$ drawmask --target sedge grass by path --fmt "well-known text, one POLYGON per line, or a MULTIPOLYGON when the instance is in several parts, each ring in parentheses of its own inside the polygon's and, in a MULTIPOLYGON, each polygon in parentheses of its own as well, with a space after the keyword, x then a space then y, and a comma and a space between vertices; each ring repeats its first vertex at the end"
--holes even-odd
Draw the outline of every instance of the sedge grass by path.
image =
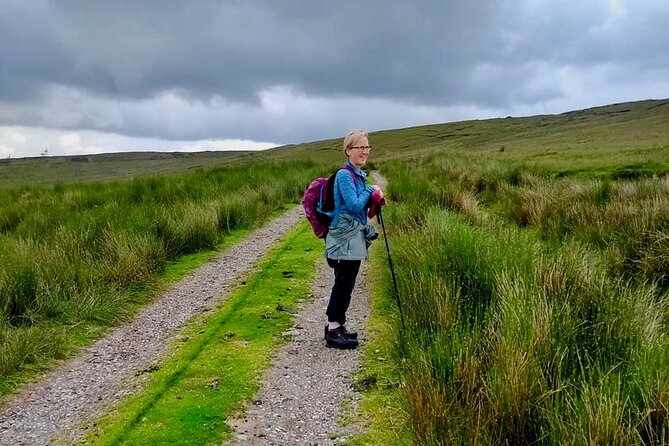
MULTIPOLYGON (((669 337, 666 322, 669 308, 667 246, 667 177, 640 177, 630 180, 554 176, 532 167, 498 163, 482 157, 436 156, 410 164, 384 163, 392 183, 388 194, 393 202, 386 215, 407 329, 404 334, 395 329, 393 357, 399 378, 399 415, 390 426, 408 429, 413 442, 422 445, 469 444, 669 444, 667 398, 669 337)), ((382 393, 384 372, 369 366, 358 382, 369 389, 362 403, 377 415, 369 434, 392 405, 394 391, 391 387, 383 403, 373 403, 372 395, 382 393)), ((402 444, 392 440, 379 440, 388 429, 380 428, 377 435, 367 435, 354 444, 402 444)), ((383 294, 393 295, 390 284, 383 294)))
POLYGON ((291 324, 291 313, 299 301, 310 294, 309 286, 313 277, 315 258, 321 255, 320 240, 315 238, 307 224, 303 223, 286 237, 285 241, 275 248, 259 266, 256 274, 242 282, 242 286, 230 295, 225 304, 209 316, 189 325, 177 343, 175 354, 156 371, 147 388, 116 409, 98 423, 94 433, 87 437, 86 442, 101 445, 132 444, 183 444, 194 445, 219 443, 229 428, 224 420, 241 408, 241 404, 252 396, 258 388, 258 379, 269 364, 273 351, 284 341, 282 334, 291 324))
POLYGON ((501 225, 473 225, 469 219, 451 211, 421 206, 422 223, 412 220, 418 207, 403 206, 389 215, 397 248, 393 252, 408 333, 402 340, 400 369, 402 399, 414 441, 420 445, 476 444, 668 444, 666 406, 668 336, 666 330, 668 294, 657 294, 655 288, 623 282, 608 274, 602 255, 573 239, 558 247, 537 236, 537 231, 501 225))

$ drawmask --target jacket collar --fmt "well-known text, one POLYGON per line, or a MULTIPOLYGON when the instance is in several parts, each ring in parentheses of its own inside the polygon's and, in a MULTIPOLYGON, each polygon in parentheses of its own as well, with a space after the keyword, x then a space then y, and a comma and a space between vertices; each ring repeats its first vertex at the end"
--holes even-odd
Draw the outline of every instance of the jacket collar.
POLYGON ((347 165, 351 167, 356 174, 360 176, 364 179, 366 179, 366 173, 360 169, 359 169, 348 160, 344 163, 347 165))

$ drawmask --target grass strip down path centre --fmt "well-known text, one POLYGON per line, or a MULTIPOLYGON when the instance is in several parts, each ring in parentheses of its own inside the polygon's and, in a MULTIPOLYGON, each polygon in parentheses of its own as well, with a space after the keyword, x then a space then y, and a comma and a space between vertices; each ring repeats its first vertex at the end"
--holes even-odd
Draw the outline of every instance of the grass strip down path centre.
POLYGON ((264 258, 253 272, 229 296, 220 307, 188 324, 175 343, 173 355, 162 363, 141 392, 130 397, 96 423, 84 440, 87 444, 113 445, 122 444, 187 444, 191 445, 218 444, 232 431, 225 420, 239 413, 258 389, 263 371, 269 366, 274 352, 282 344, 289 340, 282 334, 291 327, 298 302, 310 296, 310 287, 315 271, 315 261, 322 253, 322 241, 314 237, 307 223, 303 222, 292 231, 264 258))

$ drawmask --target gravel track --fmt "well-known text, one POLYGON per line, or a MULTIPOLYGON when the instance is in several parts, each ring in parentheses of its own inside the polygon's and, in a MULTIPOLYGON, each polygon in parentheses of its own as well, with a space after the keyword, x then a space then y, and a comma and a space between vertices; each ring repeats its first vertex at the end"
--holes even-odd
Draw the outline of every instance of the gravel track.
POLYGON ((0 445, 47 445, 54 436, 59 444, 73 442, 83 434, 83 424, 102 415, 104 408, 116 402, 133 391, 139 380, 126 378, 141 375, 168 351, 170 338, 182 324, 198 313, 209 310, 224 300, 227 288, 246 272, 289 230, 304 216, 300 205, 251 234, 212 262, 207 263, 184 279, 162 297, 142 310, 132 321, 111 331, 108 335, 49 373, 38 383, 29 385, 0 408, 0 445))
MULTIPOLYGON (((236 446, 296 446, 337 445, 360 428, 355 425, 340 426, 339 421, 342 401, 346 400, 354 406, 359 399, 357 394, 351 387, 351 376, 360 366, 360 350, 342 350, 327 348, 323 339, 326 320, 325 312, 334 277, 324 258, 319 260, 319 265, 312 288, 313 297, 296 316, 296 321, 291 333, 293 337, 291 342, 280 349, 271 367, 263 378, 262 388, 255 398, 243 419, 231 421, 236 430, 231 445, 236 446)), ((358 328, 361 343, 367 341, 363 330, 369 314, 369 307, 365 266, 364 260, 351 301, 351 306, 347 312, 348 326, 353 329, 358 328)))

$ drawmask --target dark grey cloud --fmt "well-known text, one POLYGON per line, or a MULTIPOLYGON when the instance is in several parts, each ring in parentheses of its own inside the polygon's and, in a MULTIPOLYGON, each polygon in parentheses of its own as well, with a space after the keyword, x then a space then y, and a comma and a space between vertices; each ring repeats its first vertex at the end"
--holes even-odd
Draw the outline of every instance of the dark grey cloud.
POLYGON ((500 62, 505 63, 522 63, 528 61, 544 60, 557 67, 567 64, 579 66, 591 66, 599 64, 613 64, 637 71, 641 68, 669 68, 669 34, 665 32, 669 17, 669 2, 662 0, 650 0, 642 2, 635 2, 628 0, 597 0, 585 2, 581 0, 566 0, 543 2, 519 2, 524 5, 519 7, 518 2, 504 3, 500 16, 505 23, 497 23, 495 27, 502 30, 506 43, 500 62))
POLYGON ((389 2, 381 0, 322 2, 303 0, 271 1, 195 1, 160 0, 97 2, 85 0, 4 0, 0 20, 0 125, 40 126, 72 130, 88 129, 134 136, 175 139, 242 138, 280 142, 291 142, 330 136, 352 123, 363 121, 378 127, 418 124, 433 119, 478 117, 498 113, 503 115, 588 105, 613 97, 603 90, 609 83, 622 91, 619 100, 633 99, 636 83, 644 82, 637 94, 662 92, 669 79, 669 3, 665 0, 592 0, 497 0, 389 2), (583 96, 594 85, 601 89, 591 96, 591 104, 583 96))
POLYGON ((418 101, 445 101, 462 91, 463 75, 481 58, 494 53, 494 40, 487 31, 494 11, 490 1, 476 0, 467 3, 452 1, 389 4, 383 1, 325 3, 304 1, 274 2, 226 2, 128 1, 106 2, 73 1, 45 2, 16 7, 0 19, 3 42, 19 41, 20 45, 2 44, 2 56, 14 62, 6 75, 8 80, 30 79, 36 87, 56 83, 115 97, 141 98, 174 88, 190 94, 207 96, 216 93, 228 98, 246 101, 255 100, 257 91, 277 85, 293 85, 310 94, 398 97, 418 101))

